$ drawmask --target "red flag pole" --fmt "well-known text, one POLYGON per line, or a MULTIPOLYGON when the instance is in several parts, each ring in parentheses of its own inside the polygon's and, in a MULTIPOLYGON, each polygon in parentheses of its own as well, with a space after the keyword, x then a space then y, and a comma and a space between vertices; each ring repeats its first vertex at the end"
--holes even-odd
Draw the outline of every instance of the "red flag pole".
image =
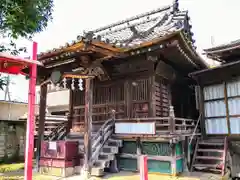
MULTIPOLYGON (((37 69, 37 65, 35 64, 30 64, 29 67, 30 71, 29 76, 29 85, 28 104, 28 111, 27 128, 26 135, 25 154, 25 161, 24 176, 24 180, 32 180, 33 159, 34 149, 34 134, 35 116, 34 118, 35 110, 35 99, 36 83, 37 69)), ((32 58, 33 60, 37 60, 37 43, 35 42, 33 42, 32 58)))

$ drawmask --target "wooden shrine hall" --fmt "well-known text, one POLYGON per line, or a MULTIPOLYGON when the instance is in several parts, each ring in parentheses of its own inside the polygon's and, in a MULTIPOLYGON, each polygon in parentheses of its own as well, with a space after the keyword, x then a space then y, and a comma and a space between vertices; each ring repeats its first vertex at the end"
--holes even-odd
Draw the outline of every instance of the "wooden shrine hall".
MULTIPOLYGON (((120 169, 135 171, 139 169, 138 157, 142 154, 148 155, 148 167, 151 172, 157 172, 169 174, 177 174, 182 172, 184 168, 186 144, 194 142, 195 134, 199 133, 198 122, 199 114, 196 108, 194 84, 196 82, 187 76, 191 72, 207 68, 206 64, 196 52, 193 39, 187 11, 179 10, 177 0, 171 5, 154 10, 80 35, 73 41, 55 49, 39 54, 38 59, 45 66, 38 69, 38 83, 41 87, 40 113, 37 118, 38 148, 38 161, 40 157, 40 148, 42 140, 54 141, 61 140, 69 142, 78 140, 80 157, 84 159, 68 174, 75 173, 78 166, 93 175, 100 176, 108 169, 116 171, 120 169), (58 126, 48 125, 54 118, 58 126), (46 106, 48 110, 46 114, 46 106)), ((40 168, 47 165, 39 161, 40 168)))

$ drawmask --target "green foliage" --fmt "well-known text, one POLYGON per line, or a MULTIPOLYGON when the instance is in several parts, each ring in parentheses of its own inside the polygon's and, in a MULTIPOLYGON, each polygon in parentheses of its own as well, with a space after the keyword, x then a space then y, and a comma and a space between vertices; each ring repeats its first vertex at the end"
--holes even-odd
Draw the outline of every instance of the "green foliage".
POLYGON ((0 173, 4 173, 9 172, 18 171, 24 168, 24 163, 16 163, 14 164, 1 164, 0 167, 0 173))
POLYGON ((0 52, 9 52, 14 55, 17 55, 21 51, 26 51, 26 48, 17 48, 16 43, 15 45, 15 40, 19 38, 24 38, 31 39, 34 33, 37 33, 42 31, 47 27, 47 23, 52 19, 53 4, 53 0, 1 0, 0 7, 0 33, 1 39, 6 38, 8 42, 4 43, 0 42, 0 52))

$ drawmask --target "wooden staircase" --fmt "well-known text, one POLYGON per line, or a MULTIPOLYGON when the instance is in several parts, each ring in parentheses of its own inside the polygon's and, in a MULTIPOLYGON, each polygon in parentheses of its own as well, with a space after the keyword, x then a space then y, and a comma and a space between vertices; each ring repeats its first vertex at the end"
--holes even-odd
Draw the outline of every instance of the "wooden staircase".
MULTIPOLYGON (((61 140, 63 139, 65 135, 63 132, 65 129, 67 122, 67 116, 48 115, 47 115, 45 118, 44 131, 44 140, 61 140)), ((35 130, 34 135, 36 140, 38 137, 39 119, 39 118, 40 117, 36 116, 35 130)))
MULTIPOLYGON (((115 118, 111 118, 105 122, 102 126, 93 127, 93 131, 91 135, 92 148, 91 165, 91 176, 103 176, 106 169, 110 169, 110 171, 117 171, 116 157, 115 155, 119 153, 119 149, 122 145, 122 140, 115 139, 112 135, 114 131, 115 123, 115 118)), ((50 116, 46 118, 44 137, 44 140, 55 141, 59 140, 74 141, 79 141, 79 146, 80 164, 78 172, 80 173, 83 165, 84 145, 84 134, 76 133, 72 133, 66 134, 66 126, 67 120, 66 122, 67 116, 62 116, 60 120, 60 118, 56 116, 50 116), (50 127, 47 125, 50 124, 50 127)), ((37 123, 36 130, 35 134, 37 135, 38 125, 37 123)))
MULTIPOLYGON (((91 141, 92 149, 90 161, 91 171, 91 175, 94 176, 103 176, 104 174, 105 169, 110 169, 113 173, 113 171, 117 171, 116 155, 119 151, 119 147, 123 146, 122 145, 122 140, 118 140, 113 138, 112 135, 114 131, 115 123, 115 119, 108 119, 97 131, 93 131, 91 134, 91 141)), ((66 138, 66 140, 70 140, 79 141, 79 153, 83 158, 84 152, 84 134, 79 134, 70 133, 66 138)), ((81 160, 79 170, 81 173, 81 168, 83 164, 81 160)), ((92 128, 95 129, 97 128, 92 128)))
MULTIPOLYGON (((99 150, 99 154, 96 159, 92 166, 91 173, 92 176, 103 176, 106 169, 110 169, 115 162, 116 164, 116 159, 115 155, 118 154, 119 150, 119 149, 122 145, 122 141, 120 140, 115 139, 111 137, 103 144, 103 145, 100 151, 99 150)), ((75 141, 78 140, 79 142, 79 152, 81 155, 84 151, 84 135, 82 135, 78 134, 78 135, 71 134, 67 136, 67 140, 71 140, 75 141)), ((83 156, 82 158, 79 170, 79 172, 83 164, 83 156)), ((96 131, 92 133, 92 137, 93 139, 96 134, 96 131)), ((94 143, 93 141, 92 146, 94 143)))
POLYGON ((227 144, 226 139, 210 139, 206 140, 198 139, 196 143, 195 149, 194 153, 191 167, 191 171, 195 170, 198 171, 206 171, 219 173, 224 174, 225 172, 225 164, 226 158, 227 144))

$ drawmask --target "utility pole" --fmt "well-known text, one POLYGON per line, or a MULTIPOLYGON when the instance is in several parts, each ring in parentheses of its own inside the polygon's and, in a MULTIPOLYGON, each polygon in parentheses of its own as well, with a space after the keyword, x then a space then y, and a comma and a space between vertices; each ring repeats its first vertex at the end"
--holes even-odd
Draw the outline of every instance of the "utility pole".
POLYGON ((7 97, 8 97, 8 101, 11 101, 9 89, 10 82, 10 78, 9 74, 6 78, 6 86, 4 100, 7 101, 7 97))
POLYGON ((211 36, 211 43, 212 47, 215 46, 215 41, 214 36, 211 36))

